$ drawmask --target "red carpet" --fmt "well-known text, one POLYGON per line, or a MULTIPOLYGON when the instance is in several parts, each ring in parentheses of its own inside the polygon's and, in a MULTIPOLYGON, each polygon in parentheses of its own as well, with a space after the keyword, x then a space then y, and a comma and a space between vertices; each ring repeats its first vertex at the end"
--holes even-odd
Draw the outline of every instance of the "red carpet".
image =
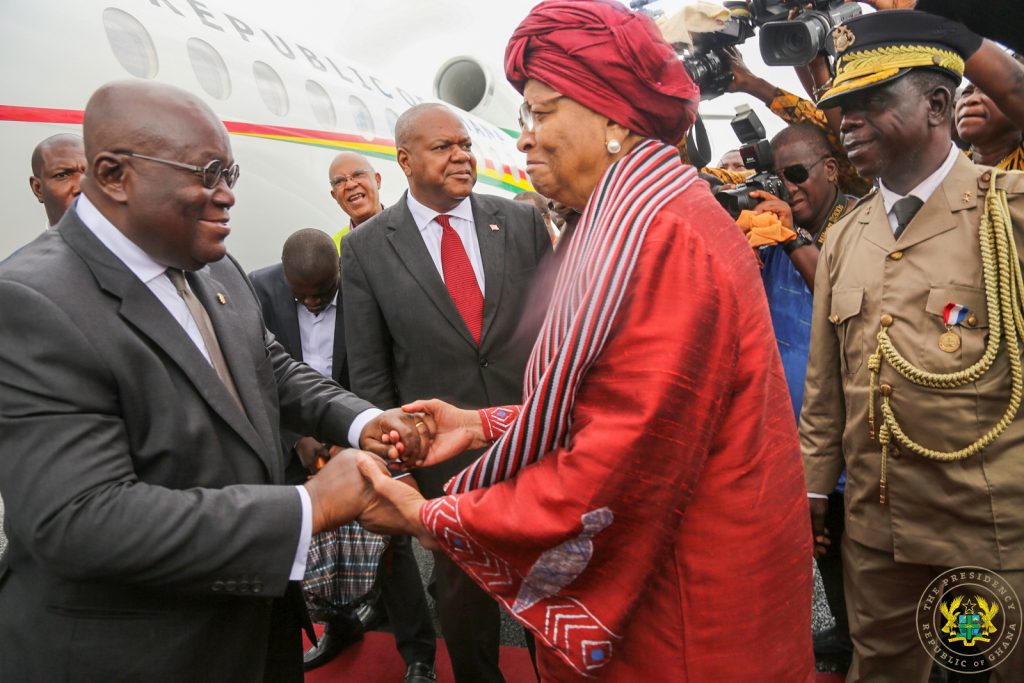
MULTIPOLYGON (((306 683, 401 683, 405 669, 403 661, 395 648, 393 635, 381 632, 369 632, 360 642, 348 647, 336 658, 326 665, 305 674, 306 683)), ((502 647, 500 654, 500 665, 507 683, 536 683, 536 678, 526 648, 502 647)), ((439 640, 436 665, 439 683, 454 683, 450 662, 443 640, 439 640)), ((817 683, 843 683, 844 677, 837 674, 818 673, 817 683)), ((304 636, 304 647, 310 646, 304 636)))
MULTIPOLYGON (((348 647, 336 658, 326 665, 305 674, 306 683, 401 683, 405 672, 405 665, 395 647, 393 634, 381 632, 368 632, 362 641, 348 647)), ((502 647, 500 653, 500 667, 508 683, 537 683, 528 652, 525 648, 502 647)), ((439 640, 436 662, 438 683, 454 683, 450 661, 443 640, 439 640)), ((304 647, 310 647, 304 636, 304 647)))

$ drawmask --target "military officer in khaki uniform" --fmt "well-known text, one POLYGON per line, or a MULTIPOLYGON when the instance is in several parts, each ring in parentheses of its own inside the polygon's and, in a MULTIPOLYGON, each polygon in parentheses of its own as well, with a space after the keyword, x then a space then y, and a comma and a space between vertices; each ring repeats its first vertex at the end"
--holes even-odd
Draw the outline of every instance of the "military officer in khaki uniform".
MULTIPOLYGON (((1024 243, 1024 176, 973 165, 950 142, 952 98, 968 57, 982 41, 937 17, 913 12, 883 12, 859 17, 832 32, 838 55, 835 81, 818 106, 841 106, 843 140, 851 160, 863 176, 877 178, 877 187, 829 235, 821 252, 815 283, 811 349, 800 428, 815 534, 820 543, 827 496, 846 465, 846 534, 843 541, 844 581, 855 657, 846 681, 927 681, 931 661, 918 636, 918 603, 932 579, 951 567, 977 565, 997 572, 1024 597, 1024 412, 1017 409, 1023 384, 1019 365, 1024 340, 1014 318, 1022 306, 1012 273, 1024 243), (992 243, 991 252, 983 266, 982 246, 992 243), (1008 275, 999 283, 1000 262, 1008 275), (999 194, 990 193, 993 177, 999 194)), ((991 680, 1024 681, 1023 645, 1006 658, 1004 646, 991 680)), ((998 625, 1014 640, 1015 604, 1010 600, 998 625)))

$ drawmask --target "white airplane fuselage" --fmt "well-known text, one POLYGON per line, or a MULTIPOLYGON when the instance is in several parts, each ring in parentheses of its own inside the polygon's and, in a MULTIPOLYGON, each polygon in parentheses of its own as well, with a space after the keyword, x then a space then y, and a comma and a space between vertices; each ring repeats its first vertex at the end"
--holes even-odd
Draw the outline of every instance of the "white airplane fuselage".
MULTIPOLYGON (((283 240, 296 229, 314 227, 333 233, 348 221, 329 193, 328 166, 336 153, 348 150, 364 153, 382 176, 381 200, 387 205, 399 199, 407 181, 395 159, 393 126, 400 113, 424 98, 385 81, 351 60, 283 34, 239 11, 224 12, 205 0, 82 0, 73 3, 50 0, 6 0, 0 3, 0 139, 4 152, 0 165, 0 197, 7 219, 0 233, 0 261, 46 228, 46 215, 28 188, 31 151, 40 140, 59 132, 81 132, 82 111, 90 95, 105 82, 139 77, 176 85, 204 99, 226 124, 241 174, 231 215, 229 249, 248 270, 278 261, 283 240)), ((510 196, 530 186, 512 136, 481 118, 459 111, 474 142, 478 171, 476 191, 510 196)))

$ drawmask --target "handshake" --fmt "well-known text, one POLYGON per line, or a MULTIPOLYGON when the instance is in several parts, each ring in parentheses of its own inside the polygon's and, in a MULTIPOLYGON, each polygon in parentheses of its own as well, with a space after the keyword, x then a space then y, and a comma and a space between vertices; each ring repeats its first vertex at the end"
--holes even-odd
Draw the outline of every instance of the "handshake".
POLYGON ((420 522, 420 511, 425 501, 411 478, 392 479, 390 470, 407 471, 440 463, 468 449, 481 448, 488 444, 479 414, 474 410, 462 410, 436 398, 411 403, 382 413, 365 425, 360 436, 359 449, 350 448, 302 447, 304 465, 318 471, 304 484, 312 503, 312 530, 314 534, 357 520, 369 530, 386 535, 414 535, 426 548, 437 548, 436 544, 420 522))

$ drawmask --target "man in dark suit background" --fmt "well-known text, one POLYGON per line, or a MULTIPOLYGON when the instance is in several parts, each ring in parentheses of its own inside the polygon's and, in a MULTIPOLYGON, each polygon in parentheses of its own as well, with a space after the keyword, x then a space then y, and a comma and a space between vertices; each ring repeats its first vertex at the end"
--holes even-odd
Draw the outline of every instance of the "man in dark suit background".
MULTIPOLYGON (((340 282, 339 260, 335 243, 325 232, 306 228, 290 235, 283 246, 281 263, 253 272, 250 277, 261 303, 266 325, 292 357, 306 363, 322 374, 331 377, 343 387, 349 386, 340 282)), ((381 600, 390 620, 398 648, 407 667, 405 683, 424 683, 434 679, 436 636, 408 536, 392 538, 382 560, 380 570, 381 600)), ((305 666, 308 670, 327 663, 347 645, 362 637, 364 625, 351 606, 347 606, 328 622, 317 644, 305 653, 305 666)), ((289 462, 286 477, 287 483, 302 483, 314 468, 317 456, 327 457, 327 446, 314 438, 282 429, 282 447, 289 462)), ((358 154, 338 156, 332 171, 341 163, 339 174, 350 173, 369 165, 358 154)))
MULTIPOLYGON (((342 289, 351 386, 379 406, 393 407, 418 398, 439 397, 466 409, 521 402, 523 371, 541 315, 528 331, 519 327, 536 265, 551 248, 544 222, 533 206, 472 192, 477 176, 471 140, 461 120, 445 105, 425 104, 408 109, 395 124, 398 160, 409 181, 409 191, 398 201, 342 240, 342 289)), ((435 555, 435 577, 440 620, 457 680, 478 683, 503 680, 498 664, 500 617, 497 604, 441 553, 435 555)), ((425 497, 440 497, 444 482, 480 454, 472 451, 436 467, 413 472, 425 497)))
POLYGON ((425 448, 423 426, 394 412, 383 413, 287 355, 265 329, 251 285, 224 247, 237 172, 225 127, 204 103, 181 89, 133 80, 104 86, 88 102, 83 123, 88 170, 81 195, 59 224, 0 265, 0 483, 9 548, 0 565, 0 681, 212 680, 245 681, 301 681, 301 646, 294 580, 302 577, 310 535, 352 520, 371 498, 354 464, 355 451, 344 451, 304 486, 285 486, 277 424, 335 443, 360 445, 381 452, 382 434, 398 437, 411 452, 425 448))

